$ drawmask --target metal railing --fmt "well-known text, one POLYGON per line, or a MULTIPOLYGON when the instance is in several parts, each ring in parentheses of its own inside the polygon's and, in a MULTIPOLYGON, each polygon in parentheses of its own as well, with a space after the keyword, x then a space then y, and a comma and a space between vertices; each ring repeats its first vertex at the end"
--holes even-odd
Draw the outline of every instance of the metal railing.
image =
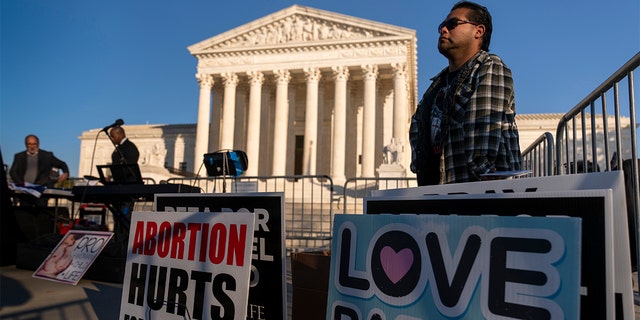
POLYGON ((417 187, 417 181, 415 177, 360 177, 358 178, 348 178, 344 184, 341 197, 343 213, 359 214, 364 212, 363 207, 363 198, 371 196, 371 191, 401 188, 413 187, 417 187))
POLYGON ((545 132, 539 137, 528 147, 522 151, 523 165, 523 169, 532 171, 531 176, 550 176, 554 174, 554 140, 552 134, 548 132, 545 132))
POLYGON ((640 213, 639 206, 640 200, 638 166, 636 110, 635 95, 639 89, 634 80, 634 73, 640 64, 640 51, 625 64, 562 117, 557 127, 556 138, 556 161, 555 166, 556 174, 573 174, 585 172, 619 170, 624 170, 627 219, 629 226, 632 265, 636 267, 640 264, 638 248, 640 248, 640 242, 638 230, 640 230, 640 213), (628 124, 621 115, 622 111, 628 111, 628 124))
POLYGON ((325 175, 310 176, 300 175, 294 176, 242 176, 236 177, 228 176, 208 177, 174 178, 168 179, 167 183, 179 183, 199 187, 204 193, 267 192, 280 192, 284 194, 286 245, 288 251, 295 251, 324 248, 329 248, 333 221, 334 199, 334 188, 332 179, 325 175))
MULTIPOLYGON (((606 171, 622 168, 623 158, 637 160, 635 105, 635 92, 637 88, 634 83, 634 71, 640 64, 640 52, 636 55, 561 118, 557 127, 556 136, 556 174, 573 173, 580 173, 579 163, 583 164, 584 171, 588 171, 590 165, 596 172, 599 167, 606 171), (629 123, 623 123, 621 113, 625 105, 629 115, 629 123), (621 101, 620 96, 626 93, 627 97, 627 104, 621 101), (627 145, 622 145, 623 141, 628 141, 627 145), (609 109, 610 104, 613 104, 613 110, 609 109), (615 149, 611 146, 613 142, 615 149)), ((634 173, 638 172, 634 165, 634 173)))

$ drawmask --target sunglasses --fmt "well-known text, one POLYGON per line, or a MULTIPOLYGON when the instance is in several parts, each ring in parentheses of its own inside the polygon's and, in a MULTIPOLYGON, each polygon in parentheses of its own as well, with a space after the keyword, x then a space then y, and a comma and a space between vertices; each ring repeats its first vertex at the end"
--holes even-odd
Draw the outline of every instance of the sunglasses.
POLYGON ((458 19, 459 18, 452 18, 450 19, 445 21, 439 24, 438 29, 438 33, 443 29, 441 28, 445 27, 450 31, 454 29, 459 25, 464 24, 471 24, 476 26, 480 24, 471 21, 458 19))

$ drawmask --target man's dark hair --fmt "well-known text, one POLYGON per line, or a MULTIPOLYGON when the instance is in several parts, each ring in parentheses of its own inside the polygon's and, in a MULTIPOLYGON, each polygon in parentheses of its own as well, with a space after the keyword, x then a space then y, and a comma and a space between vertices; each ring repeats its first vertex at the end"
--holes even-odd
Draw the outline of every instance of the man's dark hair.
POLYGON ((451 10, 452 11, 459 8, 466 8, 471 10, 467 18, 468 20, 485 26, 485 31, 482 42, 481 49, 485 51, 489 51, 489 47, 491 39, 492 29, 492 19, 491 15, 486 7, 470 1, 461 1, 456 3, 451 10))
POLYGON ((25 139, 25 146, 26 144, 28 139, 31 137, 35 138, 38 144, 39 144, 39 138, 34 134, 30 134, 26 136, 25 139))

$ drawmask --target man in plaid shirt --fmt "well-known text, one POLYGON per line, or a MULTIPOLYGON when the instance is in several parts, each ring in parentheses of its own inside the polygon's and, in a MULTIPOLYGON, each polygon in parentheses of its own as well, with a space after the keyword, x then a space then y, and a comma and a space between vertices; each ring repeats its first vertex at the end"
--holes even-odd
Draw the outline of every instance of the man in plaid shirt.
POLYGON ((411 170, 417 175, 418 185, 483 181, 482 174, 498 171, 521 170, 522 160, 519 144, 519 136, 515 120, 515 107, 513 81, 510 70, 497 55, 488 53, 492 29, 491 15, 485 7, 472 2, 463 1, 454 5, 446 19, 438 28, 439 36, 438 51, 448 59, 449 65, 437 75, 423 96, 412 119, 409 136, 412 149, 411 170))

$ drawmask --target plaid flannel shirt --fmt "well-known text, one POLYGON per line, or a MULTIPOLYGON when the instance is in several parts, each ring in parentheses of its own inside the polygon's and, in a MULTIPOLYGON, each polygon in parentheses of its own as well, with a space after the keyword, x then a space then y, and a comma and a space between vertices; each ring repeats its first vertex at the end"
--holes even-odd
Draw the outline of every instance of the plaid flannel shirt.
POLYGON ((409 138, 412 149, 412 157, 411 170, 417 174, 419 184, 456 183, 481 180, 480 175, 494 169, 498 171, 521 170, 522 160, 519 144, 519 136, 515 120, 515 102, 511 71, 498 56, 481 51, 460 70, 458 78, 454 83, 453 95, 445 98, 446 103, 442 123, 442 140, 443 169, 440 159, 432 159, 437 156, 431 152, 430 127, 431 108, 440 84, 449 72, 445 69, 433 78, 433 82, 424 95, 412 117, 409 138))

